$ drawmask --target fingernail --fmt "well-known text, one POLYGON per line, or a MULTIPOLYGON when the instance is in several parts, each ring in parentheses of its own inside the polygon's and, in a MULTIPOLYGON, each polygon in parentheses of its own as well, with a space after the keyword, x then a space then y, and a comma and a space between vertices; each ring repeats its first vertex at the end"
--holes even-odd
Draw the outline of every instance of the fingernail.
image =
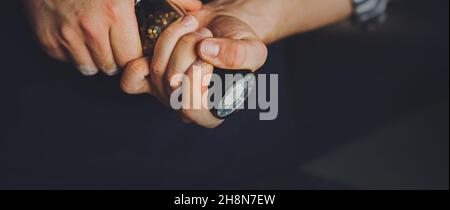
POLYGON ((88 76, 92 76, 98 73, 98 69, 94 66, 86 65, 81 65, 77 67, 78 69, 83 75, 88 76))
POLYGON ((110 68, 106 69, 105 72, 108 76, 114 76, 118 74, 119 73, 119 69, 117 65, 115 64, 113 64, 110 68))
POLYGON ((106 64, 102 64, 104 65, 100 65, 99 67, 105 74, 109 76, 114 76, 118 74, 116 73, 120 72, 118 70, 118 68, 116 64, 113 64, 110 66, 108 68, 106 64))
POLYGON ((191 15, 188 15, 184 17, 183 18, 181 22, 184 26, 188 27, 192 26, 197 25, 198 22, 197 21, 195 17, 191 15))
POLYGON ((220 51, 220 45, 214 41, 206 40, 202 42, 201 47, 201 53, 205 56, 207 57, 214 58, 218 56, 220 51))

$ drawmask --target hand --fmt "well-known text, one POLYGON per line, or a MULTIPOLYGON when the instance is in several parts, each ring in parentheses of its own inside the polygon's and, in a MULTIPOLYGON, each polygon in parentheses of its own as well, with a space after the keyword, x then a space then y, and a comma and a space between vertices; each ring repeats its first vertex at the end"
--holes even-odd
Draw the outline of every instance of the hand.
MULTIPOLYGON (((202 11, 194 13, 190 16, 185 17, 183 21, 175 23, 167 28, 161 35, 156 45, 153 58, 144 58, 133 61, 126 68, 122 81, 122 89, 129 94, 135 94, 148 93, 157 97, 164 103, 168 104, 171 95, 178 86, 171 86, 171 81, 174 76, 181 74, 187 75, 193 82, 193 66, 202 66, 202 77, 213 72, 213 65, 225 69, 246 69, 255 71, 263 65, 267 57, 267 48, 248 24, 244 22, 238 17, 232 16, 232 10, 217 10, 218 7, 206 6, 202 11), (199 58, 207 62, 198 62, 199 58), (210 28, 212 32, 207 29, 202 27, 210 28), (216 38, 212 37, 213 33, 216 38)), ((212 128, 220 125, 223 121, 214 117, 208 109, 202 106, 202 109, 187 109, 181 108, 180 112, 185 122, 192 122, 205 127, 212 128)), ((202 95, 209 90, 204 84, 200 83, 191 87, 189 97, 192 104, 193 95, 202 95)))
MULTIPOLYGON (((37 37, 44 49, 51 57, 61 61, 72 61, 84 75, 91 76, 97 74, 99 69, 108 75, 114 75, 118 72, 119 68, 124 67, 128 62, 137 58, 142 57, 142 52, 135 11, 135 0, 23 0, 28 12, 37 37)), ((177 0, 189 10, 200 9, 201 3, 196 0, 177 0)))

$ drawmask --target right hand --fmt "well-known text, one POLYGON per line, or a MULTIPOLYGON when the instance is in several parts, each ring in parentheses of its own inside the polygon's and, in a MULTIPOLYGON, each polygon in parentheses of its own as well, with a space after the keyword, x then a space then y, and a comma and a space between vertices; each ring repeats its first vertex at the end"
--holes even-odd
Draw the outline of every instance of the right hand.
MULTIPOLYGON (((265 63, 267 56, 267 47, 243 17, 244 12, 235 12, 239 9, 240 1, 230 1, 226 2, 218 1, 218 5, 207 5, 200 11, 187 16, 181 21, 170 25, 160 36, 157 42, 153 56, 132 61, 126 67, 122 80, 122 89, 129 94, 138 94, 147 93, 156 97, 164 104, 169 105, 171 96, 180 85, 171 83, 176 76, 183 75, 188 77, 190 81, 194 81, 194 67, 200 67, 201 78, 208 78, 207 75, 213 74, 213 66, 224 69, 233 70, 247 70, 256 71, 265 63)), ((191 104, 195 103, 204 105, 205 101, 197 101, 195 95, 200 96, 207 94, 209 81, 204 82, 190 83, 189 93, 185 95, 191 108, 183 108, 179 109, 182 119, 186 122, 191 122, 207 128, 215 128, 223 122, 212 115, 209 109, 203 106, 199 109, 191 104)), ((197 98, 197 100, 203 100, 204 98, 197 98)))
MULTIPOLYGON (((137 21, 135 13, 135 0, 23 0, 28 12, 37 37, 47 54, 56 59, 62 61, 72 61, 83 75, 90 76, 97 74, 100 70, 109 75, 114 75, 129 62, 137 58, 142 57, 142 50, 137 21)), ((189 10, 197 10, 201 8, 201 2, 197 0, 177 0, 189 10)))

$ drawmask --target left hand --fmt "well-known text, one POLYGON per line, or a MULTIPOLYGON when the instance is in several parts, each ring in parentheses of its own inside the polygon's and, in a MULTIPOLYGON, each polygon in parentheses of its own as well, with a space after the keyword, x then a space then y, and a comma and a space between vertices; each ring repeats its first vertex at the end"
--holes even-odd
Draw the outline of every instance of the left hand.
MULTIPOLYGON (((212 7, 206 6, 202 11, 194 13, 185 17, 180 21, 173 24, 164 31, 159 38, 152 58, 143 58, 135 60, 128 64, 125 70, 121 85, 122 89, 129 94, 138 94, 147 93, 157 97, 164 104, 169 105, 170 96, 176 88, 170 84, 173 77, 179 74, 187 75, 193 82, 193 66, 201 65, 202 76, 212 74, 213 66, 224 69, 237 70, 242 69, 256 71, 265 63, 267 56, 267 48, 250 26, 232 13, 233 9, 225 10, 221 7, 212 7), (216 8, 221 8, 219 12, 216 8)), ((201 109, 181 109, 180 112, 184 121, 194 123, 204 127, 213 128, 224 122, 214 117, 208 109, 205 107, 201 109)), ((191 84, 190 99, 194 99, 193 95, 204 95, 209 89, 201 84, 191 84)), ((197 103, 191 100, 191 103, 197 103)))

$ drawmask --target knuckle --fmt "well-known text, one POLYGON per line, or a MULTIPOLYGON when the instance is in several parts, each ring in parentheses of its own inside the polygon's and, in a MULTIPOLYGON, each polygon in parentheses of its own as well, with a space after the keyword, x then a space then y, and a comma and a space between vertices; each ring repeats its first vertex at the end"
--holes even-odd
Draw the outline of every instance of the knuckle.
POLYGON ((94 39, 94 40, 99 37, 99 32, 96 21, 90 18, 81 18, 80 21, 80 27, 84 34, 90 39, 94 39))
POLYGON ((154 61, 152 63, 150 74, 154 77, 159 78, 163 77, 163 76, 165 72, 165 68, 163 63, 158 59, 154 59, 154 61))
POLYGON ((138 62, 131 62, 131 63, 127 65, 126 70, 128 74, 134 75, 140 73, 142 69, 141 66, 142 65, 138 62))
POLYGON ((109 19, 113 22, 117 22, 120 18, 123 10, 123 7, 119 2, 115 1, 109 1, 106 5, 106 14, 109 19))

